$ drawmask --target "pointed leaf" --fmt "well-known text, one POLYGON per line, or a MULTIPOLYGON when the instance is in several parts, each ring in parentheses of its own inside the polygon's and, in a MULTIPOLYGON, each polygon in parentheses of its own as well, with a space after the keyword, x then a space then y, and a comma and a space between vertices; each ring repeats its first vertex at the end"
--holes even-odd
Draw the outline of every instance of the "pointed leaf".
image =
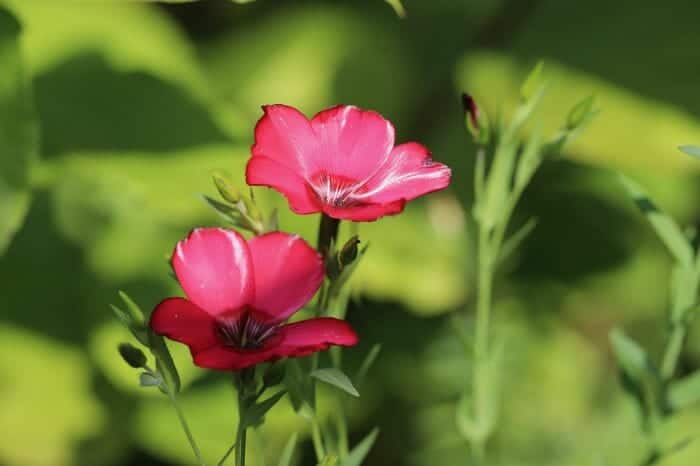
POLYGON ((685 265, 691 265, 693 258, 693 251, 681 228, 667 215, 659 210, 638 184, 623 175, 620 175, 620 180, 623 186, 655 230, 658 236, 678 262, 685 265))
POLYGON ((502 262, 509 258, 517 249, 520 245, 534 229, 537 225, 537 221, 535 218, 531 218, 506 240, 503 244, 499 258, 499 261, 502 262))
POLYGON ((270 409, 287 393, 285 389, 280 391, 260 402, 256 403, 245 412, 245 424, 250 427, 256 427, 262 424, 265 416, 270 409))
POLYGON ((148 332, 148 341, 151 352, 156 359, 156 369, 162 377, 168 389, 175 393, 179 392, 181 385, 180 378, 178 372, 164 338, 156 334, 149 329, 148 332))
POLYGON ((401 1, 402 0, 385 0, 394 10, 399 17, 404 18, 406 17, 406 11, 401 1))
POLYGON ((520 90, 521 98, 524 100, 528 100, 534 96, 539 86, 541 86, 541 78, 544 64, 541 60, 535 66, 523 83, 520 90))
POLYGON ((372 366, 376 360, 381 350, 381 344, 375 344, 366 355, 355 376, 355 383, 357 386, 361 386, 369 370, 372 366))
POLYGON ((347 375, 338 369, 334 368, 326 368, 313 371, 310 375, 315 378, 323 382, 336 387, 355 397, 360 397, 359 393, 350 380, 347 375))
POLYGON ((700 158, 700 146, 690 145, 681 145, 683 146, 679 146, 679 150, 680 150, 686 154, 697 158, 700 158))
POLYGON ((292 466, 292 461, 294 450, 296 446, 298 434, 294 433, 290 438, 286 444, 284 448, 277 466, 292 466))
POLYGON ((697 371, 692 374, 682 379, 675 381, 670 385, 668 393, 669 401, 674 409, 681 409, 696 403, 700 400, 700 371, 697 371))
POLYGON ((341 462, 339 466, 360 466, 363 462, 374 444, 378 435, 379 431, 376 427, 359 443, 351 450, 346 458, 341 462))

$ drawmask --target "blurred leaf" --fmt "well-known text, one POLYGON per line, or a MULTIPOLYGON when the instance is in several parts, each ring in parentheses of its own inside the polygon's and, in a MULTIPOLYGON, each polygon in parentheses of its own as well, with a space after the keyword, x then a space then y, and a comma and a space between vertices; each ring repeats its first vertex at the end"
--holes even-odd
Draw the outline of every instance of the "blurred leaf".
POLYGON ((284 382, 289 394, 289 399, 295 411, 304 414, 305 407, 313 407, 315 404, 315 399, 313 387, 311 380, 303 370, 300 362, 296 359, 290 359, 285 363, 286 372, 284 382))
POLYGON ((24 67, 20 44, 21 24, 6 8, 0 7, 0 78, 0 255, 6 249, 11 239, 19 228, 28 210, 30 199, 30 179, 31 169, 37 157, 38 143, 38 128, 34 112, 30 86, 24 67))
POLYGON ((292 466, 292 462, 294 450, 296 446, 298 434, 294 433, 290 438, 285 446, 277 466, 292 466))
POLYGON ((574 105, 567 117, 566 124, 567 128, 573 129, 578 127, 585 123, 593 111, 593 107, 595 100, 595 95, 590 95, 574 105))
POLYGON ((341 466, 360 466, 363 462, 374 444, 379 433, 379 429, 375 428, 349 452, 348 456, 338 465, 341 466))
MULTIPOLYGON (((0 443, 0 463, 10 465, 63 465, 76 464, 75 443, 99 434, 107 428, 108 419, 104 408, 96 397, 87 359, 77 346, 64 344, 57 340, 2 323, 0 327, 0 429, 3 439, 0 443)), ((112 345, 112 357, 118 360, 112 345)))
POLYGON ((382 345, 378 343, 373 345, 369 352, 365 356, 354 378, 356 386, 360 387, 363 383, 367 374, 379 355, 381 350, 382 345))
POLYGON ((653 202, 644 192, 640 186, 630 179, 622 175, 620 177, 621 183, 637 206, 647 218, 663 243, 679 263, 687 266, 693 263, 693 252, 687 239, 678 225, 668 216, 657 208, 653 202))
POLYGON ((532 70, 527 76, 522 85, 520 91, 521 98, 526 101, 532 98, 535 94, 542 84, 542 74, 544 63, 541 61, 539 61, 532 70))
POLYGON ((522 243, 535 228, 537 224, 537 219, 531 218, 526 222, 507 238, 504 242, 500 252, 499 261, 505 261, 515 252, 522 243))
POLYGON ((359 397, 360 395, 356 388, 353 386, 352 382, 347 375, 340 370, 335 368, 324 368, 315 370, 310 373, 310 376, 335 387, 355 397, 359 397))
POLYGON ((245 422, 248 427, 259 427, 264 421, 265 416, 283 396, 287 393, 286 390, 281 390, 263 401, 257 402, 245 413, 245 422))
POLYGON ((668 397, 672 407, 676 409, 682 409, 700 401, 700 371, 696 371, 696 372, 682 379, 672 382, 668 389, 668 397))
POLYGON ((164 338, 149 329, 148 333, 149 347, 156 360, 156 369, 162 376, 167 386, 167 390, 177 393, 180 391, 181 385, 180 377, 164 338))
POLYGON ((406 17, 406 11, 401 1, 402 0, 385 0, 394 10, 399 17, 404 18, 406 17))
POLYGON ((679 146, 679 150, 680 150, 686 154, 697 158, 700 158, 700 147, 692 145, 681 145, 683 146, 679 146))

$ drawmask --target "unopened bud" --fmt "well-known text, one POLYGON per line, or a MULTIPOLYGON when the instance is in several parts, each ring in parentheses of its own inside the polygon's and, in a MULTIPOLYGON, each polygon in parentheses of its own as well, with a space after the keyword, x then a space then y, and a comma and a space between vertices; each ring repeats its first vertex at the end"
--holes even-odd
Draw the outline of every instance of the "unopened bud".
POLYGON ((125 362, 134 368, 140 368, 145 366, 147 361, 145 354, 138 348, 129 343, 122 343, 118 345, 118 350, 121 356, 125 362))
POLYGON ((235 204, 240 201, 241 197, 240 191, 236 188, 228 177, 224 174, 220 172, 214 172, 212 176, 213 181, 218 191, 222 198, 231 203, 235 204))
POLYGON ((462 93, 462 102, 465 118, 465 125, 476 143, 480 145, 484 145, 488 144, 490 133, 489 123, 486 114, 481 111, 479 106, 470 94, 462 93))
POLYGON ((354 235, 345 243, 338 254, 338 261, 341 269, 353 263, 358 255, 358 246, 360 241, 357 235, 354 235))

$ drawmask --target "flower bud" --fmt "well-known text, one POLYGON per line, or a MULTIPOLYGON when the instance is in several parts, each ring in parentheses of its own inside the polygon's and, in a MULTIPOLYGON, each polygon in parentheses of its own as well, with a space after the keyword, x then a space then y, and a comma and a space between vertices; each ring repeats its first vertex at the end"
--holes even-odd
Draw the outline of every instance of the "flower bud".
POLYGON ((488 144, 490 133, 489 123, 486 114, 482 113, 475 100, 469 94, 463 93, 462 96, 462 102, 465 118, 465 125, 476 143, 480 145, 484 145, 488 144))
POLYGON ((212 176, 213 181, 218 191, 222 198, 231 203, 235 204, 241 199, 241 195, 239 191, 233 184, 227 176, 220 172, 214 172, 212 176))
POLYGON ((341 270, 354 262, 358 255, 358 246, 360 241, 357 235, 354 235, 345 243, 338 254, 338 260, 341 270))
POLYGON ((118 350, 121 356, 125 362, 134 368, 140 368, 145 366, 147 361, 145 354, 138 348, 129 343, 122 343, 118 345, 118 350))

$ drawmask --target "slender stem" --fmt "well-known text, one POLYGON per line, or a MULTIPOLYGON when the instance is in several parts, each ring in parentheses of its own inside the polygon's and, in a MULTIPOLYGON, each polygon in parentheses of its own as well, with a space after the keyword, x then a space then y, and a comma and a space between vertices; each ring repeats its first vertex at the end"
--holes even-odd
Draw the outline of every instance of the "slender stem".
POLYGON ((320 427, 318 421, 314 415, 311 420, 311 429, 312 441, 314 449, 317 459, 318 463, 321 463, 325 457, 325 450, 322 439, 320 427))
POLYGON ((237 441, 231 445, 223 456, 219 461, 216 466, 223 466, 225 462, 237 446, 237 441))
POLYGON ((345 411, 343 407, 343 401, 339 397, 338 402, 338 409, 337 414, 335 417, 336 421, 336 425, 338 432, 338 455, 342 461, 349 453, 348 436, 348 431, 347 420, 345 415, 345 411))
POLYGON ((674 324, 672 332, 666 346, 662 361, 661 374, 664 381, 670 380, 674 375, 686 336, 686 326, 679 324, 674 324))
POLYGON ((336 241, 337 239, 340 221, 329 216, 323 213, 320 220, 318 234, 318 249, 325 259, 330 250, 331 243, 336 241))
POLYGON ((175 396, 169 387, 167 387, 166 390, 168 396, 177 414, 180 423, 187 437, 191 447, 199 465, 204 466, 204 463, 199 449, 195 441, 192 433, 189 427, 182 411, 177 401, 175 396))
POLYGON ((240 422, 237 437, 236 458, 235 465, 238 466, 245 466, 246 448, 246 437, 247 429, 243 423, 240 422))

